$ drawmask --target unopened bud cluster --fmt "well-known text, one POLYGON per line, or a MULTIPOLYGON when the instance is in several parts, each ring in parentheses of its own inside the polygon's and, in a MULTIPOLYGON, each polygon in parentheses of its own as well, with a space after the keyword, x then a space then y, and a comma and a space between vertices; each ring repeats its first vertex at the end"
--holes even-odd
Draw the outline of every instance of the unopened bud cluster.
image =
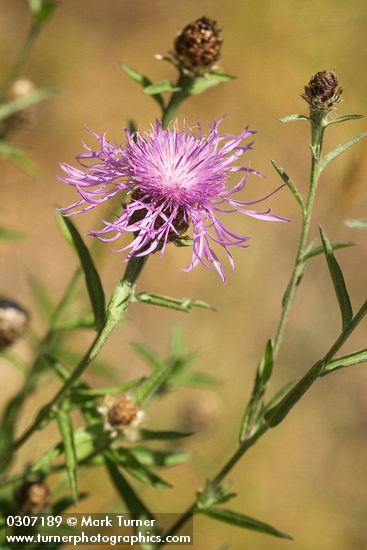
POLYGON ((217 22, 204 16, 188 24, 180 33, 176 38, 174 44, 174 56, 179 67, 185 72, 196 74, 204 74, 212 69, 218 61, 220 57, 223 40, 221 36, 221 30, 218 25, 217 22))
POLYGON ((307 86, 305 86, 305 93, 301 95, 313 109, 324 110, 332 110, 336 103, 342 101, 342 89, 337 79, 335 71, 324 70, 317 73, 312 77, 307 86))

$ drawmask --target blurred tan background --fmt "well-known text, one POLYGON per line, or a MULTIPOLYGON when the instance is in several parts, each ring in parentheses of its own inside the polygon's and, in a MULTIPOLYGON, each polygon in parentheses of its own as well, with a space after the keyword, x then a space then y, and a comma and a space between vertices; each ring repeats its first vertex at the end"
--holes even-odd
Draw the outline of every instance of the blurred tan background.
MULTIPOLYGON (((23 144, 42 170, 42 176, 34 180, 7 164, 1 163, 1 224, 20 227, 30 235, 20 243, 1 245, 1 291, 23 302, 33 313, 33 327, 40 335, 44 329, 28 287, 28 273, 39 275, 54 295, 59 297, 74 267, 74 260, 55 227, 53 209, 56 204, 68 204, 76 198, 72 190, 58 183, 59 162, 72 162, 86 137, 84 122, 97 132, 107 131, 110 140, 123 141, 122 130, 130 116, 136 119, 143 130, 158 116, 154 102, 121 72, 120 64, 125 61, 156 80, 176 77, 171 65, 154 60, 153 54, 168 51, 179 28, 204 14, 219 21, 223 29, 224 42, 221 68, 239 78, 188 101, 179 115, 194 124, 199 115, 203 123, 228 113, 223 129, 237 133, 247 124, 258 131, 250 163, 268 176, 266 182, 254 179, 249 183, 255 196, 261 196, 280 183, 270 164, 271 157, 283 166, 304 193, 309 171, 308 128, 305 123, 280 124, 278 118, 293 112, 305 112, 306 105, 299 95, 312 74, 324 68, 335 68, 344 89, 345 101, 338 107, 339 114, 366 112, 367 6, 365 0, 289 0, 235 1, 103 0, 62 1, 42 33, 22 73, 39 85, 59 86, 61 95, 40 105, 36 124, 13 135, 13 141, 23 144)), ((214 474, 234 450, 243 409, 252 385, 254 370, 267 338, 273 334, 297 239, 299 220, 297 207, 285 189, 269 201, 275 213, 292 218, 292 224, 265 223, 233 215, 231 228, 253 235, 250 249, 235 251, 236 271, 227 268, 228 284, 224 287, 215 272, 197 268, 189 275, 180 271, 188 262, 189 252, 171 247, 163 258, 156 254, 139 284, 139 289, 204 299, 218 308, 216 313, 197 310, 188 316, 147 306, 132 306, 128 313, 129 324, 111 338, 102 358, 115 364, 119 381, 147 371, 128 346, 129 340, 145 341, 164 354, 173 323, 182 326, 187 348, 200 352, 194 367, 219 376, 223 385, 217 390, 185 390, 155 404, 149 410, 148 425, 153 428, 179 428, 183 412, 190 402, 205 408, 201 432, 183 444, 194 453, 192 462, 163 473, 175 486, 174 492, 138 487, 148 503, 157 511, 183 511, 207 476, 214 474)), ((239 496, 230 506, 293 534, 296 542, 281 541, 200 518, 196 521, 194 549, 208 550, 227 542, 231 550, 276 550, 291 546, 299 550, 361 550, 367 548, 367 497, 366 493, 367 461, 367 374, 365 365, 320 380, 283 424, 258 443, 230 475, 239 496)), ((322 177, 312 233, 316 239, 320 222, 333 240, 357 240, 361 245, 338 253, 356 310, 366 297, 366 269, 367 233, 345 227, 345 218, 367 217, 367 144, 361 144, 336 161, 322 177)), ((325 264, 321 257, 310 265, 296 301, 271 388, 275 390, 287 380, 297 380, 330 346, 340 330, 339 312, 325 264)), ((0 72, 6 74, 30 23, 25 0, 2 0, 0 7, 0 72)), ((93 479, 94 496, 83 505, 84 510, 105 512, 117 503, 104 475, 82 474, 81 487, 88 490, 93 479)), ((102 259, 102 277, 108 293, 121 275, 123 257, 105 252, 102 259)), ((33 437, 19 458, 18 467, 53 444, 57 433, 49 429, 43 436, 33 437)), ((365 129, 364 120, 331 127, 325 145, 332 147, 365 129)), ((21 378, 5 363, 1 365, 2 404, 14 392, 21 378)), ((84 232, 100 225, 97 212, 74 218, 84 232)), ((366 348, 366 323, 357 332, 347 349, 366 348)), ((48 394, 44 388, 29 405, 23 426, 48 394)), ((88 342, 89 334, 77 333, 69 346, 79 350, 88 342)), ((25 341, 14 348, 25 359, 31 354, 25 341)), ((91 383, 105 385, 108 380, 89 373, 91 383)), ((47 391, 54 392, 57 386, 48 385, 47 391)))

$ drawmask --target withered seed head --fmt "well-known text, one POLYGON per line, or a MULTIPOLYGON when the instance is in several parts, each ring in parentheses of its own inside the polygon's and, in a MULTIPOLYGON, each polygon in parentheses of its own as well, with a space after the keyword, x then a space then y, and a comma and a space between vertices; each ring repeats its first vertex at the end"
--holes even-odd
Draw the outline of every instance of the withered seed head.
POLYGON ((19 491, 17 492, 16 499, 21 511, 26 514, 31 513, 38 513, 46 509, 50 504, 50 495, 49 490, 47 486, 44 482, 37 482, 33 483, 27 483, 20 487, 19 491))
POLYGON ((12 300, 0 297, 0 350, 12 344, 17 340, 18 340, 25 330, 29 319, 29 315, 25 309, 21 307, 18 303, 12 300))
POLYGON ((315 74, 311 79, 307 86, 305 86, 305 93, 301 95, 313 109, 326 110, 331 110, 336 104, 342 100, 342 88, 339 84, 334 70, 330 71, 324 70, 315 74))
POLYGON ((108 410, 107 415, 107 420, 111 427, 116 428, 122 428, 130 426, 136 418, 139 411, 139 407, 131 398, 127 397, 123 397, 108 410))
POLYGON ((216 63, 220 57, 222 43, 221 30, 218 25, 217 22, 204 16, 188 24, 180 33, 176 38, 174 44, 174 55, 178 64, 184 71, 196 74, 203 74, 209 71, 216 63))

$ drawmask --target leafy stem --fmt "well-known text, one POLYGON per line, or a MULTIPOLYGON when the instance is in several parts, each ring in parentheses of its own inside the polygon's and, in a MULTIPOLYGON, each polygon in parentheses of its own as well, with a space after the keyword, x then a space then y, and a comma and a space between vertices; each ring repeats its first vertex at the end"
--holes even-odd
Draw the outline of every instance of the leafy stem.
POLYGON ((49 422, 56 407, 64 398, 72 386, 79 378, 88 366, 96 357, 102 349, 113 330, 121 321, 127 308, 131 301, 133 294, 133 287, 143 268, 148 257, 132 257, 128 263, 124 276, 117 285, 111 297, 107 310, 106 320, 104 326, 100 329, 88 350, 64 384, 48 404, 43 407, 39 412, 35 420, 32 424, 13 444, 13 450, 16 450, 24 444, 34 432, 49 422))

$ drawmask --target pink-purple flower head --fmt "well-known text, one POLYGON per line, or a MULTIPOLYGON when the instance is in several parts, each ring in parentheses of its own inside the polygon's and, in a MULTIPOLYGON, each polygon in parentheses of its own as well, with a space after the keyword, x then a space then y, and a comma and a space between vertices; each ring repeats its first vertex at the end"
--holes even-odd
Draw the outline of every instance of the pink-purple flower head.
POLYGON ((238 201, 232 196, 245 187, 249 174, 261 175, 247 166, 238 166, 235 162, 248 150, 252 148, 252 143, 242 144, 243 140, 255 134, 247 127, 238 136, 230 134, 218 134, 221 119, 210 126, 208 135, 204 136, 200 124, 195 128, 184 126, 181 131, 175 126, 164 130, 160 121, 146 133, 126 131, 127 143, 124 147, 107 142, 105 134, 100 136, 91 131, 100 144, 96 152, 84 144, 86 151, 76 157, 81 169, 65 164, 60 165, 67 175, 60 180, 67 184, 75 186, 81 199, 64 209, 68 215, 90 210, 116 195, 121 194, 122 214, 113 221, 104 221, 104 228, 90 233, 102 241, 114 241, 127 231, 133 234, 132 242, 118 251, 129 250, 127 260, 134 256, 143 256, 158 250, 164 251, 167 243, 179 238, 192 226, 192 261, 185 271, 189 271, 199 263, 207 267, 214 265, 225 283, 225 276, 221 263, 213 249, 217 245, 224 249, 233 268, 233 262, 230 246, 246 247, 250 237, 232 232, 221 222, 220 215, 238 212, 263 220, 282 221, 286 219, 270 214, 270 208, 260 211, 255 211, 247 207, 265 200, 277 190, 258 200, 238 201), (233 171, 243 173, 240 181, 231 188, 227 188, 228 178, 233 171))

